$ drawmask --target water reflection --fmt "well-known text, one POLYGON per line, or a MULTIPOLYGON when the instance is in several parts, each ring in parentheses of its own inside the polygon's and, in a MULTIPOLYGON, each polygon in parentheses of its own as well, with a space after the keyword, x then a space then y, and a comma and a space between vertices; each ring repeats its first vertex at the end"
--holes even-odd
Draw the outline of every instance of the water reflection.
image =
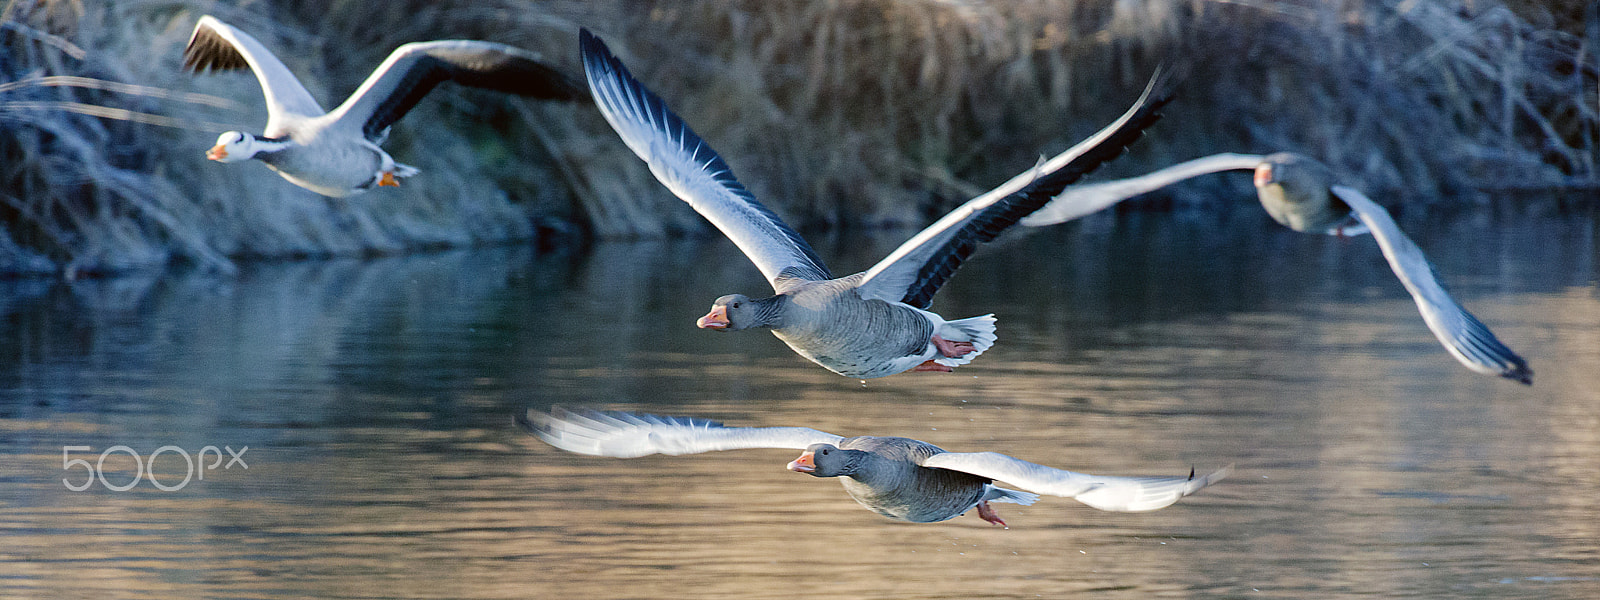
MULTIPOLYGON (((812 366, 767 334, 723 335, 694 329, 693 321, 720 293, 762 291, 759 275, 724 241, 602 245, 579 257, 540 256, 515 248, 369 261, 254 265, 234 280, 170 277, 51 284, 0 281, 0 597, 882 598, 1257 595, 1280 597, 1408 596, 1590 598, 1600 575, 1600 282, 1594 218, 1530 217, 1405 224, 1459 299, 1532 362, 1539 379, 1532 389, 1465 371, 1436 344, 1370 241, 1294 235, 1244 211, 1234 215, 1122 214, 1013 237, 971 260, 935 301, 944 315, 999 315, 1000 343, 954 375, 906 375, 860 383, 812 366), (1163 474, 1238 462, 1235 477, 1159 513, 1105 514, 1054 497, 1031 507, 1005 506, 1012 530, 997 530, 970 516, 931 526, 894 523, 857 507, 835 483, 784 471, 788 450, 611 460, 563 454, 522 435, 509 424, 515 409, 578 403, 716 418, 738 425, 807 425, 842 434, 905 434, 958 450, 992 449, 1048 464, 1107 474, 1163 474), (62 446, 88 445, 87 458, 120 443, 146 456, 158 447, 247 446, 248 469, 214 470, 180 490, 66 491, 62 446)), ((843 233, 817 245, 836 273, 867 267, 904 238, 843 233)), ((132 458, 112 454, 103 465, 112 484, 134 478, 132 458)), ((166 454, 154 469, 164 483, 182 480, 183 461, 166 454)))

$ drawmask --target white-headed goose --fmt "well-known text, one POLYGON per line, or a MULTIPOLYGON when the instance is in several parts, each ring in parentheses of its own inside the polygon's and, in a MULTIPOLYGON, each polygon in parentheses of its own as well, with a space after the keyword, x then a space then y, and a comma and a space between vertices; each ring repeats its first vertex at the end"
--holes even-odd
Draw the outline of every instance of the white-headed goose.
POLYGON ((583 97, 581 85, 524 51, 504 44, 479 41, 453 40, 412 43, 398 47, 343 104, 326 113, 284 64, 253 37, 209 15, 200 18, 185 50, 185 67, 194 71, 252 69, 266 99, 269 119, 261 136, 235 131, 223 133, 205 156, 223 163, 258 159, 294 184, 326 196, 343 197, 376 186, 395 186, 398 178, 416 174, 418 169, 398 163, 379 147, 390 127, 441 81, 454 81, 463 85, 552 100, 575 100, 583 97))
POLYGON ((629 148, 648 163, 654 176, 732 240, 768 280, 776 295, 755 300, 738 294, 717 298, 710 313, 696 322, 700 327, 724 331, 766 327, 799 354, 843 376, 871 379, 911 370, 949 371, 983 353, 995 340, 992 315, 948 321, 927 309, 939 288, 980 243, 990 241, 1087 172, 1122 153, 1158 117, 1156 111, 1167 99, 1152 94, 1156 79, 1134 105, 1115 122, 1088 139, 947 214, 866 271, 835 279, 806 241, 759 202, 735 178, 728 165, 653 93, 636 80, 599 38, 585 30, 580 33, 582 59, 595 103, 629 148))
POLYGON ((1526 361, 1498 340, 1493 333, 1446 292, 1424 254, 1397 226, 1386 210, 1353 188, 1333 184, 1331 171, 1319 162, 1291 152, 1268 155, 1220 154, 1193 160, 1135 178, 1077 186, 1021 222, 1031 226, 1055 224, 1096 212, 1133 196, 1146 193, 1198 175, 1228 170, 1252 170, 1260 204, 1274 220, 1296 231, 1344 236, 1371 233, 1398 279, 1411 294, 1429 328, 1448 351, 1470 370, 1530 384, 1533 374, 1526 361))
POLYGON ((994 452, 950 453, 926 442, 900 437, 844 437, 803 427, 731 428, 712 420, 619 412, 557 409, 549 414, 532 411, 517 415, 515 421, 545 442, 563 450, 587 455, 628 458, 657 454, 680 455, 723 450, 768 448, 804 450, 787 468, 817 477, 837 477, 856 502, 890 519, 920 523, 950 520, 975 507, 984 521, 1005 526, 989 502, 1004 502, 1031 505, 1042 494, 1072 498, 1099 510, 1129 512, 1158 510, 1223 479, 1231 472, 1231 465, 1205 476, 1153 477, 1100 476, 1050 468, 994 452), (1010 490, 993 485, 998 480, 1029 491, 1010 490))

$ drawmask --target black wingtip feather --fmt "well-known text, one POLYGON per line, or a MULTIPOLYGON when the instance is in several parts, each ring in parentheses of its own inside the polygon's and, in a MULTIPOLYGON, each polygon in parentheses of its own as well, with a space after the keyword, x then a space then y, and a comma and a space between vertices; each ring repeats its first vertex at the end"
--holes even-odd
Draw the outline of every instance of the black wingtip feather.
POLYGON ((1041 176, 1019 191, 991 206, 951 237, 946 246, 922 267, 915 282, 909 286, 902 302, 925 310, 930 306, 935 293, 976 249, 979 244, 990 241, 1025 217, 1042 207, 1069 185, 1100 166, 1122 155, 1132 143, 1142 137, 1144 131, 1160 119, 1159 110, 1172 99, 1170 76, 1159 70, 1148 86, 1150 96, 1130 119, 1098 145, 1088 150, 1061 168, 1041 176))
POLYGON ((1531 386, 1533 373, 1531 369, 1524 364, 1519 364, 1514 367, 1502 373, 1502 377, 1507 378, 1525 385, 1531 386))
POLYGON ((515 47, 499 45, 491 53, 477 49, 465 51, 444 44, 436 46, 430 45, 425 55, 409 66, 394 88, 394 95, 378 106, 363 125, 363 132, 370 139, 380 138, 383 131, 401 118, 423 98, 442 82, 451 81, 463 86, 483 89, 549 101, 569 101, 590 99, 582 86, 573 78, 541 62, 533 55, 515 47))
POLYGON ((1499 366, 1499 376, 1527 385, 1531 385, 1533 372, 1525 360, 1499 340, 1488 327, 1470 313, 1463 309, 1462 313, 1466 322, 1466 329, 1459 345, 1479 355, 1479 362, 1486 365, 1499 366))
POLYGON ((192 73, 202 73, 208 71, 226 71, 247 69, 249 66, 243 55, 230 43, 210 28, 202 27, 195 31, 185 49, 183 67, 192 73))

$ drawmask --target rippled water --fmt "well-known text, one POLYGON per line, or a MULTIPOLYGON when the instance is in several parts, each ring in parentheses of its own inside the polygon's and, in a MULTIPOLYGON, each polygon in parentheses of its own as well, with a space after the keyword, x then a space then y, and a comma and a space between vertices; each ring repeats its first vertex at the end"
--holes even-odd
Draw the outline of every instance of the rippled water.
MULTIPOLYGON (((1458 219, 1408 227, 1457 296, 1535 367, 1533 388, 1465 371, 1436 344, 1370 241, 1298 236, 1244 212, 1239 215, 1123 214, 1015 236, 982 251, 941 293, 935 307, 949 318, 996 312, 1001 342, 955 374, 910 374, 860 383, 804 362, 770 335, 701 332, 692 323, 721 293, 762 291, 761 278, 726 241, 601 245, 579 256, 537 256, 517 248, 370 261, 254 265, 235 279, 183 276, 70 283, 0 282, 0 598, 1038 598, 1092 591, 1098 597, 1356 597, 1597 598, 1600 590, 1600 228, 1592 216, 1458 219), (712 417, 736 425, 806 425, 838 433, 916 436, 954 450, 997 450, 1042 463, 1105 474, 1173 474, 1237 463, 1233 477, 1162 512, 1108 514, 1056 497, 1030 507, 998 506, 1013 528, 997 529, 970 515, 934 525, 897 524, 857 507, 836 483, 784 471, 794 452, 778 450, 616 460, 563 454, 517 431, 512 413, 561 403, 712 417), (209 445, 243 451, 243 462, 165 492, 144 480, 125 492, 83 484, 89 469, 63 460, 96 460, 112 445, 100 469, 115 488, 134 480, 133 458, 169 446, 152 468, 164 487, 177 487, 186 471, 182 456, 209 445)), ((866 267, 906 236, 843 234, 817 246, 838 273, 866 267)))

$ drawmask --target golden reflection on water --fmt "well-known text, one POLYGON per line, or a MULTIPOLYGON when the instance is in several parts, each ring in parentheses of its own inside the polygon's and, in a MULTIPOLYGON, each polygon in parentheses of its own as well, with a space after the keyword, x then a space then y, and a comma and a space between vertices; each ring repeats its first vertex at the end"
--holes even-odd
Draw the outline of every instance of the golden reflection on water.
MULTIPOLYGON (((34 338, 25 370, 0 407, 0 597, 547 598, 1052 598, 1091 593, 1101 597, 1467 597, 1592 598, 1600 582, 1600 296, 1594 284, 1462 284, 1466 304, 1533 363, 1538 383, 1530 388, 1465 371, 1439 348, 1380 263, 1314 239, 1265 261, 1315 278, 1263 271, 1253 241, 1236 239, 1238 272, 1207 264, 1182 248, 1192 236, 1180 227, 1171 246, 1125 246, 1117 238, 1032 236, 984 254, 950 284, 936 307, 949 316, 999 312, 1001 342, 980 360, 949 375, 906 375, 860 383, 807 364, 767 334, 720 335, 692 329, 701 304, 756 280, 733 264, 722 271, 682 269, 718 252, 697 245, 604 247, 571 265, 501 254, 330 266, 293 265, 243 280, 227 295, 169 283, 152 283, 147 308, 95 331, 80 355, 34 338), (785 471, 793 451, 760 450, 622 460, 565 454, 520 433, 509 422, 517 409, 579 404, 716 418, 738 426, 806 425, 840 434, 906 435, 959 451, 990 450, 1094 474, 1162 475, 1237 463, 1234 476, 1163 511, 1109 514, 1051 496, 1030 507, 999 505, 1012 529, 997 529, 970 515, 939 524, 897 524, 858 507, 836 483, 785 471), (147 452, 160 445, 249 444, 249 470, 216 471, 180 491, 68 492, 61 484, 62 445, 119 443, 147 452), (1119 253, 1135 276, 1112 264, 1069 272, 1027 255, 1119 253), (659 271, 677 268, 684 281, 666 281, 659 271)), ((1448 247, 1440 264, 1461 264, 1448 247)))

